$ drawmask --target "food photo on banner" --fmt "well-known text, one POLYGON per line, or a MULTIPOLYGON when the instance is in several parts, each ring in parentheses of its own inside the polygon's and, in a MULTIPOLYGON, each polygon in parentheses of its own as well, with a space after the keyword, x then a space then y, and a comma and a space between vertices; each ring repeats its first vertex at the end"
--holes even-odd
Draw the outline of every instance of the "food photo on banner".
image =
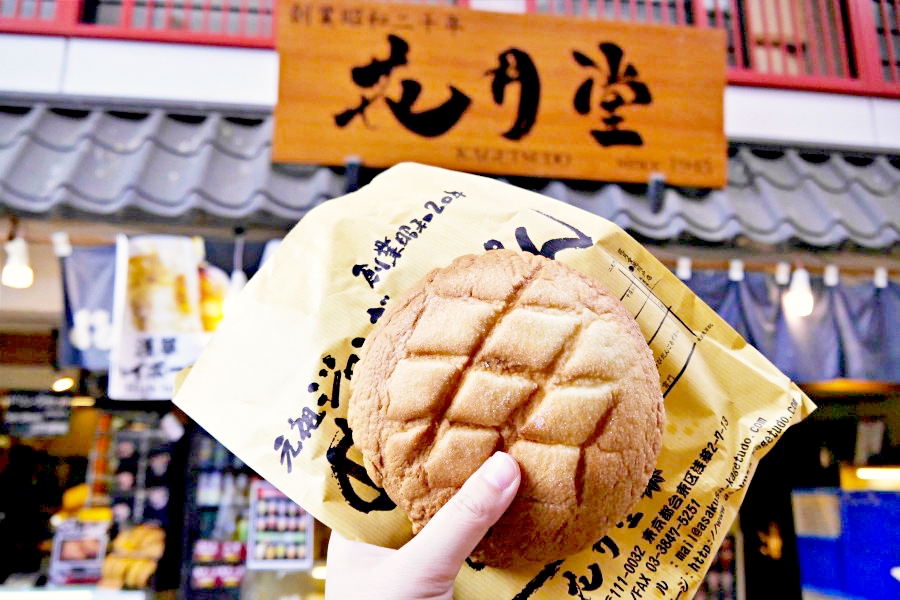
MULTIPOLYGON (((234 288, 233 279, 243 279, 253 274, 277 248, 279 239, 245 242, 238 237, 236 243, 215 239, 179 238, 172 236, 139 236, 144 242, 169 248, 177 238, 177 251, 169 255, 172 262, 164 265, 158 252, 118 259, 131 251, 132 245, 125 239, 119 244, 84 246, 68 246, 60 255, 64 311, 59 337, 58 360, 61 367, 77 367, 93 373, 104 373, 110 371, 110 355, 114 345, 116 353, 142 345, 137 354, 142 355, 157 346, 162 354, 164 347, 170 355, 177 342, 143 341, 163 332, 183 328, 185 324, 174 319, 166 325, 161 314, 188 315, 199 312, 203 332, 212 332, 223 317, 226 298, 234 288), (116 311, 131 315, 131 326, 126 328, 125 321, 114 318, 116 311), (187 293, 195 280, 199 291, 194 295, 187 293), (132 342, 117 341, 126 334, 132 342), (192 244, 193 252, 185 251, 188 241, 192 244), (236 271, 242 273, 242 277, 228 276, 236 271), (199 297, 199 305, 193 306, 193 297, 199 297), (185 261, 183 265, 175 266, 177 261, 185 261), (142 338, 140 333, 152 333, 142 338), (148 332, 148 323, 154 328, 148 332)), ((138 378, 146 379, 160 368, 152 364, 141 373, 132 371, 130 379, 120 372, 116 377, 117 399, 152 400, 135 392, 134 385, 138 378)), ((133 353, 116 361, 123 364, 137 361, 133 353)), ((198 346, 193 344, 194 354, 198 353, 198 346)))
MULTIPOLYGON (((190 237, 168 236, 120 236, 116 244, 116 268, 111 353, 108 395, 114 400, 167 400, 172 397, 175 374, 193 361, 207 341, 217 322, 210 318, 204 319, 201 291, 200 263, 203 257, 196 241, 190 237)), ((222 303, 227 283, 223 281, 219 286, 212 285, 203 287, 217 293, 222 303)))
MULTIPOLYGON (((73 375, 71 389, 61 392, 8 391, 0 399, 0 440, 12 440, 15 467, 3 470, 3 486, 22 487, 13 478, 30 444, 51 452, 37 451, 38 459, 60 462, 52 453, 75 454, 64 463, 71 483, 54 492, 63 496, 59 511, 52 488, 39 497, 19 489, 20 499, 4 498, 0 503, 0 537, 12 536, 18 540, 11 550, 2 544, 4 563, 23 580, 40 580, 39 574, 31 574, 43 551, 47 561, 46 575, 51 586, 99 586, 111 590, 177 589, 183 586, 186 597, 194 597, 209 589, 237 597, 244 579, 250 483, 259 477, 219 445, 214 457, 198 466, 188 458, 204 431, 179 419, 155 373, 167 368, 150 364, 125 382, 122 395, 111 398, 105 382, 111 365, 138 358, 170 357, 190 364, 223 317, 229 296, 277 249, 278 240, 244 239, 243 229, 237 229, 234 239, 162 235, 136 235, 118 242, 87 245, 53 243, 59 261, 62 293, 61 325, 55 357, 60 368, 73 375), (208 569, 214 577, 191 580, 193 547, 207 544, 223 550, 196 567, 199 574, 208 569), (117 310, 131 321, 114 331, 117 310), (50 520, 39 528, 37 513, 50 520), (203 581, 203 587, 191 588, 191 582, 203 581), (7 549, 19 556, 8 561, 7 549), (205 528, 211 516, 217 526, 205 528), (144 381, 138 388, 127 389, 137 381, 144 381), (120 350, 127 352, 122 360, 115 355, 120 350), (126 289, 119 299, 117 284, 126 289), (188 354, 176 353, 180 343, 188 354)), ((272 552, 281 559, 301 553, 294 538, 291 543, 271 543, 272 552)), ((314 527, 304 525, 301 540, 312 544, 314 527)), ((55 467, 37 464, 45 475, 55 467)), ((283 535, 274 522, 272 536, 283 535)), ((297 517, 289 520, 296 531, 297 517)), ((22 480, 35 477, 22 472, 22 480)))

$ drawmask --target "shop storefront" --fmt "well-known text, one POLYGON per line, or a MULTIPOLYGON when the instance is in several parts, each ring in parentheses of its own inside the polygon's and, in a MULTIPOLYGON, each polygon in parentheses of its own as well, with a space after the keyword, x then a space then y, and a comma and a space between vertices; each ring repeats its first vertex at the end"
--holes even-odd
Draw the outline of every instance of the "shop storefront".
MULTIPOLYGON (((411 159, 496 177, 608 220, 626 230, 820 406, 807 421, 794 425, 761 462, 738 517, 696 591, 697 598, 762 598, 777 579, 791 598, 810 591, 835 597, 891 596, 890 558, 873 543, 872 520, 896 524, 900 435, 900 340, 893 330, 899 319, 900 162, 888 151, 836 149, 827 145, 726 140, 721 108, 726 60, 752 63, 721 30, 669 45, 666 60, 694 65, 673 80, 658 75, 673 65, 652 63, 662 42, 636 27, 616 45, 578 44, 599 35, 593 22, 572 27, 565 43, 548 34, 505 36, 500 14, 478 19, 456 9, 432 22, 428 9, 379 9, 377 23, 364 7, 363 56, 311 55, 283 40, 282 102, 271 112, 109 106, 9 98, 0 109, 0 202, 6 264, 31 262, 32 288, 3 287, 0 311, 3 434, 0 438, 0 598, 76 595, 98 598, 323 598, 329 530, 171 403, 177 373, 195 361, 246 282, 269 260, 284 235, 313 208, 364 186, 391 164, 411 159), (438 33, 453 39, 479 35, 450 70, 425 67, 415 80, 390 77, 428 43, 442 45, 438 33), (851 565, 860 546, 880 569, 854 573, 851 565), (583 158, 601 146, 621 153, 598 163, 583 158), (726 56, 701 51, 712 40, 729 48, 726 56), (553 113, 554 119, 537 119, 540 94, 553 113), (576 78, 576 97, 558 88, 567 76, 576 78), (404 94, 396 103, 384 94, 390 83, 404 94), (684 113, 692 111, 705 118, 685 128, 684 113), (71 376, 69 387, 51 391, 50 382, 71 376), (455 128, 463 134, 448 146, 441 136, 455 128), (413 15, 413 28, 401 27, 400 14, 413 15), (590 147, 571 141, 587 133, 590 147)), ((333 33, 316 5, 301 3, 282 26, 326 49, 333 33)), ((784 43, 767 38, 764 26, 753 48, 783 59, 784 43)), ((351 32, 361 27, 352 15, 338 25, 351 32)), ((709 23, 731 24, 713 9, 709 23)), ((897 548, 900 541, 886 536, 880 547, 897 548)))

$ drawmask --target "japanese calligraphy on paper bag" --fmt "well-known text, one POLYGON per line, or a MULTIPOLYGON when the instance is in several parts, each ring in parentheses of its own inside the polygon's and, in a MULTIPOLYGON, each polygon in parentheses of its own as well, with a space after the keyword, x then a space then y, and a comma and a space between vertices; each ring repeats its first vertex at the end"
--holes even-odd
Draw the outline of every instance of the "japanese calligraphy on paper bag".
POLYGON ((726 56, 723 31, 578 18, 504 14, 405 4, 297 1, 280 3, 277 37, 281 66, 273 152, 274 161, 343 164, 352 156, 369 166, 387 167, 407 159, 470 172, 647 183, 651 176, 662 174, 671 185, 723 187, 727 156, 722 112, 726 56))
POLYGON ((615 225, 577 208, 491 179, 407 163, 390 169, 360 191, 315 207, 284 240, 276 253, 252 279, 181 386, 174 401, 245 462, 323 522, 351 538, 397 548, 411 536, 409 520, 367 474, 346 418, 359 349, 387 306, 434 267, 445 266, 458 256, 503 248, 543 255, 593 276, 633 314, 655 357, 667 414, 662 453, 640 503, 584 552, 530 569, 507 571, 471 564, 462 568, 456 586, 457 598, 556 599, 570 597, 589 599, 637 597, 674 598, 698 587, 737 511, 757 462, 789 426, 806 416, 814 407, 801 391, 640 245, 615 225))

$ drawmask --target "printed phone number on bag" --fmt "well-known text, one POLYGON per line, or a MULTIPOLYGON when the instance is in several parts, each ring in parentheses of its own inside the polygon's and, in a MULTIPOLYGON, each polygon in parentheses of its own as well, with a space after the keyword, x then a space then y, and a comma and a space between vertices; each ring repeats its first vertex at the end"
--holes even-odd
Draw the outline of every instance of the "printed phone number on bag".
MULTIPOLYGON (((695 498, 691 496, 692 490, 717 452, 729 423, 723 415, 712 440, 700 449, 695 460, 686 469, 673 494, 669 497, 641 534, 644 541, 655 544, 652 550, 643 551, 638 545, 624 565, 626 576, 613 581, 612 586, 604 600, 615 600, 627 597, 634 599, 641 598, 648 587, 647 583, 657 572, 662 562, 668 558, 670 566, 688 561, 687 566, 697 573, 712 552, 711 543, 700 543, 701 537, 708 532, 714 540, 723 517, 719 508, 720 502, 718 497, 705 507, 695 498), (639 570, 639 563, 631 559, 636 557, 643 558, 643 569, 639 570), (629 587, 625 586, 632 575, 637 583, 629 587), (694 559, 689 560, 695 551, 694 559)), ((655 592, 664 595, 670 591, 675 592, 666 581, 655 581, 655 592)), ((682 578, 676 588, 680 591, 684 590, 686 582, 682 578)))

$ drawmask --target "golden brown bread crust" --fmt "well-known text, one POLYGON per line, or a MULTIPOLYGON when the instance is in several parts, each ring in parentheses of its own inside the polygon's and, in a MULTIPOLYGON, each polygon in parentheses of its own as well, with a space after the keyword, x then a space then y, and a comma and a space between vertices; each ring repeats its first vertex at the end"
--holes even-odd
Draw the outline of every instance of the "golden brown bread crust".
POLYGON ((416 533, 495 450, 506 450, 521 464, 523 480, 514 503, 476 549, 473 558, 493 566, 510 567, 533 561, 548 561, 572 554, 595 542, 639 501, 661 450, 664 410, 658 374, 650 351, 634 319, 598 282, 563 264, 526 253, 498 250, 478 256, 462 256, 444 269, 435 269, 390 305, 365 343, 353 380, 348 419, 370 475, 408 515, 416 533))

